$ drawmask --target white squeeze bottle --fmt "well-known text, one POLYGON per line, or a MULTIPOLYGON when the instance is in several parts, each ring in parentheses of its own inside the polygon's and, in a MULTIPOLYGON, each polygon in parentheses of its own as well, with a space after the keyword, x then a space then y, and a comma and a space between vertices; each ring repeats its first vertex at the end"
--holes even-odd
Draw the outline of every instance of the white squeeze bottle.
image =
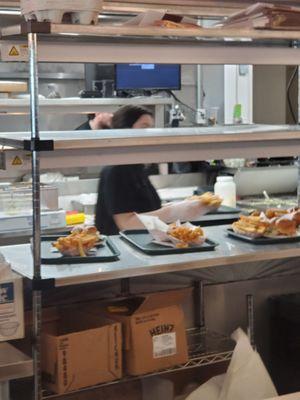
POLYGON ((220 196, 223 200, 222 205, 232 207, 236 207, 236 185, 234 181, 233 182, 233 177, 227 176, 219 176, 218 178, 217 176, 217 181, 214 186, 214 192, 215 194, 220 196))

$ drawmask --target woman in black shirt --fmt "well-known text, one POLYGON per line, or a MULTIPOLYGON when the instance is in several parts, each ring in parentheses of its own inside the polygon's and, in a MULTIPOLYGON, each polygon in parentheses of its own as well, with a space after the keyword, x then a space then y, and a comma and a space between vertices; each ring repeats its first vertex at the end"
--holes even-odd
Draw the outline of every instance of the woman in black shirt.
MULTIPOLYGON (((135 213, 144 213, 159 217, 162 220, 166 222, 172 222, 178 219, 185 220, 191 220, 196 218, 202 214, 202 208, 199 201, 184 201, 176 203, 171 203, 161 208, 161 201, 155 189, 150 181, 144 165, 143 164, 133 165, 109 166, 104 168, 100 175, 100 180, 98 192, 98 199, 96 209, 96 225, 100 232, 107 235, 117 234, 120 230, 141 228, 142 226, 135 213)), ((153 128, 154 124, 153 116, 151 112, 143 107, 133 106, 125 106, 117 111, 112 118, 111 129, 142 129, 153 128)))

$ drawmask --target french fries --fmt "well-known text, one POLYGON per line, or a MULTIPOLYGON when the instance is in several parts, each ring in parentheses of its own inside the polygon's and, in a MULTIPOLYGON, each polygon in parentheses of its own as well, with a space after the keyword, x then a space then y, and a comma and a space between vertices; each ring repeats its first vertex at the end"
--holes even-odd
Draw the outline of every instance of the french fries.
POLYGON ((203 204, 205 206, 215 208, 219 208, 222 203, 223 199, 218 196, 219 195, 214 195, 214 194, 210 192, 207 192, 202 195, 194 195, 188 198, 187 200, 197 200, 203 204))
POLYGON ((199 227, 190 227, 182 225, 180 227, 174 224, 169 226, 168 234, 179 241, 176 245, 177 248, 185 248, 189 247, 190 244, 197 244, 199 241, 199 239, 204 237, 204 233, 202 229, 199 227))
POLYGON ((96 243, 101 240, 100 234, 95 227, 90 227, 88 228, 80 228, 75 230, 69 235, 65 237, 58 238, 56 242, 51 244, 63 255, 68 256, 77 256, 86 257, 88 251, 95 247, 96 243))

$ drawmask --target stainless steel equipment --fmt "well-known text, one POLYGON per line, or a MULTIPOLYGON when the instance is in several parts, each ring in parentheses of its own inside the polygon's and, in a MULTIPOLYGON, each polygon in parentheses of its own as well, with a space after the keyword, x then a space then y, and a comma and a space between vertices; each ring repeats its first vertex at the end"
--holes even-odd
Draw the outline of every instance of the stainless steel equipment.
MULTIPOLYGON (((29 184, 23 184, 21 183, 19 184, 0 186, 0 212, 8 215, 17 214, 30 211, 32 208, 32 186, 29 184)), ((54 186, 48 185, 41 185, 41 209, 46 210, 58 210, 58 188, 54 186)))

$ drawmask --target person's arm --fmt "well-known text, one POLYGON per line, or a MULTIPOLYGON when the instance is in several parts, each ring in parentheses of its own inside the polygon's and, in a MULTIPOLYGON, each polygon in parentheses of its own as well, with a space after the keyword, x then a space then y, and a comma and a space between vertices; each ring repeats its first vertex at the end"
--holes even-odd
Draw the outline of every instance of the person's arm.
MULTIPOLYGON (((105 183, 100 194, 102 200, 106 205, 107 211, 113 218, 119 230, 134 229, 138 229, 143 227, 143 226, 134 212, 139 209, 141 198, 139 191, 144 189, 137 188, 135 172, 130 166, 121 166, 117 167, 113 167, 105 171, 105 176, 101 176, 105 183)), ((146 215, 156 216, 166 223, 171 223, 177 220, 186 221, 194 221, 209 211, 207 207, 202 204, 199 200, 187 200, 179 202, 169 203, 162 207, 154 211, 143 213, 146 215)))
MULTIPOLYGON (((200 201, 196 200, 187 200, 179 202, 169 203, 163 207, 157 210, 141 214, 146 215, 155 216, 159 218, 163 221, 167 223, 171 223, 177 220, 186 221, 195 221, 208 212, 208 208, 202 205, 200 201)), ((116 224, 120 230, 133 229, 139 229, 144 227, 134 212, 128 213, 122 213, 114 215, 114 220, 116 224)))

